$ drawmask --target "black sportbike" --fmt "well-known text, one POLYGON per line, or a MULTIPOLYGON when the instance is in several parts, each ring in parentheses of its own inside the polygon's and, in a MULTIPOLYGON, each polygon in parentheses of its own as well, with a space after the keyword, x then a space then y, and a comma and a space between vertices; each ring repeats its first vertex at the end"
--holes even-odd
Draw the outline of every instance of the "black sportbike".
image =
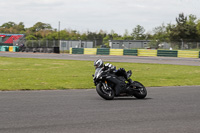
POLYGON ((94 85, 95 83, 97 93, 103 98, 107 100, 111 100, 115 97, 129 96, 133 96, 137 98, 138 99, 144 99, 147 95, 147 91, 146 89, 140 82, 136 81, 132 81, 130 78, 132 74, 131 70, 130 69, 127 73, 126 71, 126 78, 124 75, 120 75, 118 72, 112 71, 109 69, 105 69, 105 67, 101 67, 103 68, 97 68, 95 72, 95 75, 93 75, 94 85))

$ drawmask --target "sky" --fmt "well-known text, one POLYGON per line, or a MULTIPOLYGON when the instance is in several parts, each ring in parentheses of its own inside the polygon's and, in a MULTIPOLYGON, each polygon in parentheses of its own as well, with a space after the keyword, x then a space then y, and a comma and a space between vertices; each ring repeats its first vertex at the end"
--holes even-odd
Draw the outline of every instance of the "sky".
POLYGON ((58 29, 60 21, 60 30, 69 29, 76 30, 82 33, 87 31, 98 32, 101 30, 105 31, 110 34, 111 30, 117 33, 123 35, 127 29, 130 34, 137 25, 141 25, 145 28, 146 32, 151 32, 155 27, 163 25, 162 23, 166 24, 170 23, 175 24, 175 18, 178 17, 178 14, 183 13, 186 15, 195 14, 199 20, 200 18, 200 8, 199 10, 200 0, 0 0, 0 25, 7 22, 11 21, 16 23, 23 22, 26 28, 32 27, 35 23, 40 22, 46 23, 50 24, 53 28, 58 29))

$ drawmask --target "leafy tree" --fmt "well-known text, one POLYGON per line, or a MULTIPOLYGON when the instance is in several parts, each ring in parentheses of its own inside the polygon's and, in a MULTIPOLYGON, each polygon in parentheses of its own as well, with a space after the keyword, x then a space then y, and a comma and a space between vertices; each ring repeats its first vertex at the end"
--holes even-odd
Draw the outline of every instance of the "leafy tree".
POLYGON ((51 30, 52 28, 50 24, 39 22, 37 22, 34 26, 30 28, 33 32, 39 31, 42 30, 51 30))
POLYGON ((196 16, 191 14, 190 16, 189 14, 189 20, 187 22, 189 33, 190 33, 189 38, 190 40, 194 40, 197 41, 197 40, 199 36, 198 37, 197 24, 197 17, 196 16))
POLYGON ((26 35, 30 35, 34 36, 38 39, 45 39, 48 35, 49 34, 52 32, 52 28, 50 24, 39 22, 36 23, 36 24, 31 27, 27 29, 26 30, 26 35))
POLYGON ((170 30, 170 40, 173 41, 179 41, 181 40, 186 41, 193 40, 197 38, 197 30, 196 25, 194 21, 197 19, 192 15, 189 16, 189 20, 188 21, 187 16, 186 18, 182 12, 177 19, 176 17, 176 21, 177 23, 175 27, 171 27, 170 30))
POLYGON ((24 34, 25 32, 25 26, 23 22, 19 22, 21 23, 14 25, 14 30, 15 28, 17 34, 18 33, 24 34))
POLYGON ((109 46, 109 41, 113 39, 112 35, 111 34, 107 34, 103 39, 103 44, 105 44, 108 48, 109 46))
POLYGON ((141 40, 145 39, 145 33, 144 35, 145 31, 145 30, 143 26, 137 25, 133 30, 132 34, 131 34, 134 40, 141 40))
POLYGON ((45 37, 47 38, 45 39, 50 40, 57 40, 58 38, 58 33, 54 31, 55 32, 53 32, 45 37))
POLYGON ((133 37, 130 35, 129 34, 128 30, 126 28, 124 35, 123 36, 123 40, 133 40, 133 37))
MULTIPOLYGON (((163 24, 162 25, 154 28, 153 31, 153 40, 158 40, 162 42, 168 42, 169 40, 169 33, 170 33, 168 29, 168 27, 163 24)), ((169 27, 169 24, 168 25, 169 27)))
POLYGON ((102 45, 104 36, 104 33, 98 33, 92 32, 88 32, 87 35, 87 39, 91 41, 93 41, 97 44, 95 45, 102 45))
POLYGON ((5 23, 1 26, 0 27, 0 32, 3 33, 11 33, 12 34, 25 33, 25 28, 23 27, 25 27, 23 23, 24 22, 21 22, 18 24, 15 23, 10 21, 11 22, 5 23))
POLYGON ((32 35, 29 35, 24 38, 27 40, 37 40, 37 38, 36 37, 32 35))
POLYGON ((198 20, 197 23, 196 27, 197 31, 198 39, 200 39, 200 20, 198 20))
POLYGON ((1 25, 3 26, 0 26, 2 28, 8 28, 8 29, 15 26, 17 24, 15 23, 10 21, 8 22, 1 25))
POLYGON ((103 38, 103 44, 106 44, 104 45, 109 46, 109 44, 110 36, 108 34, 107 36, 103 38))
POLYGON ((81 40, 87 40, 87 34, 85 33, 84 32, 81 36, 81 40))
POLYGON ((110 36, 111 34, 111 40, 123 40, 123 37, 120 35, 114 32, 114 30, 111 30, 110 36))
POLYGON ((187 24, 195 26, 196 24, 197 17, 194 15, 190 14, 189 16, 189 20, 187 20, 187 24))

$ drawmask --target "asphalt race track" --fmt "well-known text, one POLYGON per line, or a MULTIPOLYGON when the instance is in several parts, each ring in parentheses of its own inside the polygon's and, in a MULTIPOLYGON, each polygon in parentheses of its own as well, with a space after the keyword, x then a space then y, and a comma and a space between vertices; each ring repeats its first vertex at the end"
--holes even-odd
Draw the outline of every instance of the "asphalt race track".
POLYGON ((95 60, 100 58, 104 61, 119 62, 123 62, 142 63, 148 63, 165 64, 184 65, 200 66, 200 58, 186 58, 168 57, 147 57, 129 56, 119 56, 101 55, 86 55, 80 54, 82 55, 74 54, 55 54, 37 53, 23 53, 17 52, 19 53, 5 52, 0 52, 0 56, 6 57, 10 57, 27 58, 34 58, 53 59, 59 59, 78 60, 82 60, 95 61, 95 60))
POLYGON ((104 100, 96 93, 95 89, 66 90, 44 91, 28 91, 0 92, 0 133, 199 133, 200 129, 200 86, 194 86, 192 87, 155 87, 147 88, 148 92, 147 98, 143 100, 139 100, 132 97, 126 98, 117 98, 111 101, 104 100))
MULTIPOLYGON (((200 133, 200 86, 181 86, 179 87, 147 87, 148 94, 146 99, 140 100, 133 98, 135 97, 117 98, 111 101, 107 101, 98 96, 95 89, 60 90, 46 91, 0 91, 0 133, 137 133, 200 133)), ((0 52, 0 56, 7 57, 30 58, 59 59, 82 60, 86 60, 93 61, 101 57, 104 61, 121 62, 150 63, 171 64, 200 66, 200 59, 182 58, 158 57, 145 57, 123 56, 109 56, 87 55, 52 54, 14 53, 4 52, 0 52)))

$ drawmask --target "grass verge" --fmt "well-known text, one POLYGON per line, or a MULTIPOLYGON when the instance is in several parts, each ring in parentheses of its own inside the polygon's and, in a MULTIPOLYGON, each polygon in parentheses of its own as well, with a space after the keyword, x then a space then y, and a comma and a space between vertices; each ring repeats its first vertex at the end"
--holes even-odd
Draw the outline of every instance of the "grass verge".
MULTIPOLYGON (((65 60, 43 59, 36 59, 18 58, 0 57, 0 90, 32 90, 67 89, 95 88, 91 75, 94 73, 93 61, 83 61, 65 60)), ((110 62, 118 68, 122 67, 133 72, 132 79, 138 81, 142 82, 146 86, 175 86, 196 85, 200 85, 200 71, 199 66, 189 66, 173 65, 151 64, 127 63, 122 63, 110 62)))

